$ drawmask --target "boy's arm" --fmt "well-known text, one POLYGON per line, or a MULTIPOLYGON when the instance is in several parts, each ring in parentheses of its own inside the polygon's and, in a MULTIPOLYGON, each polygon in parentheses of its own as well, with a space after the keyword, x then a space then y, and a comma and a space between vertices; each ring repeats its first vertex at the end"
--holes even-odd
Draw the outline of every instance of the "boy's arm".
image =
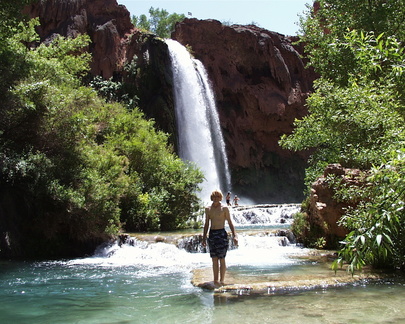
POLYGON ((202 246, 206 246, 206 242, 207 236, 209 225, 209 207, 205 208, 205 222, 203 232, 202 246))
POLYGON ((225 217, 231 230, 233 236, 234 244, 237 245, 238 245, 238 238, 232 221, 228 207, 224 207, 225 215, 225 217))

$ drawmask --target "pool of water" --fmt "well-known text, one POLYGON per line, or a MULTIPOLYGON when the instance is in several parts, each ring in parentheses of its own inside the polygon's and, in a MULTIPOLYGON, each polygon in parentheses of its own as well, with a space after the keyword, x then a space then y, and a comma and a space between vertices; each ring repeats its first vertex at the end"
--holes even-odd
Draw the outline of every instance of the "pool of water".
MULTIPOLYGON (((174 245, 162 243, 150 244, 140 243, 134 246, 110 246, 100 250, 93 257, 72 260, 41 262, 0 262, 0 323, 234 323, 238 322, 249 323, 395 323, 405 322, 405 281, 399 278, 353 284, 334 288, 306 290, 288 290, 264 296, 254 295, 236 295, 220 294, 194 287, 191 283, 192 269, 210 267, 210 257, 203 253, 190 253, 177 249, 174 245)), ((290 273, 315 273, 319 270, 326 271, 324 267, 314 262, 304 262, 290 257, 303 249, 292 247, 279 247, 266 241, 266 237, 242 238, 239 250, 230 251, 227 257, 228 271, 247 276, 263 275, 272 276, 290 273)))

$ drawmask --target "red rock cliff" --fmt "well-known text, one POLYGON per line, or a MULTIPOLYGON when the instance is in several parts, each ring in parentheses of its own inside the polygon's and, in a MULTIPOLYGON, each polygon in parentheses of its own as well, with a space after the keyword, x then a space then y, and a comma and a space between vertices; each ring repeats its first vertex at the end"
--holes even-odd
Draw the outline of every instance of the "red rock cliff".
POLYGON ((116 0, 72 0, 68 1, 52 0, 39 1, 26 8, 25 12, 31 17, 39 17, 40 21, 37 31, 42 41, 48 41, 55 34, 59 34, 65 36, 74 37, 80 34, 88 34, 92 41, 90 50, 94 56, 91 65, 91 71, 93 75, 100 75, 107 79, 113 76, 114 72, 121 71, 125 62, 126 42, 127 37, 133 28, 128 10, 122 5, 118 5, 116 0))
MULTIPOLYGON (((331 187, 328 180, 328 176, 333 176, 335 180, 348 187, 361 187, 365 185, 364 180, 366 174, 358 169, 343 168, 340 164, 330 164, 324 169, 324 174, 317 179, 312 185, 309 200, 308 211, 308 216, 309 228, 316 230, 315 237, 324 237, 327 248, 336 248, 338 245, 338 241, 342 239, 348 234, 348 230, 344 227, 339 225, 339 221, 346 211, 347 207, 355 207, 359 202, 354 196, 351 201, 338 201, 335 197, 336 192, 331 187)), ((310 233, 306 233, 308 237, 310 233)))
POLYGON ((226 26, 214 20, 187 19, 177 25, 172 37, 184 45, 190 45, 196 58, 202 61, 207 70, 214 87, 222 126, 236 189, 246 195, 254 188, 258 188, 250 198, 271 201, 278 201, 287 199, 298 199, 302 185, 297 192, 297 180, 302 178, 306 156, 302 154, 294 154, 279 147, 278 142, 282 134, 291 133, 294 119, 306 115, 305 100, 311 90, 315 74, 304 68, 305 64, 301 57, 302 49, 293 45, 297 38, 292 38, 254 26, 226 26))

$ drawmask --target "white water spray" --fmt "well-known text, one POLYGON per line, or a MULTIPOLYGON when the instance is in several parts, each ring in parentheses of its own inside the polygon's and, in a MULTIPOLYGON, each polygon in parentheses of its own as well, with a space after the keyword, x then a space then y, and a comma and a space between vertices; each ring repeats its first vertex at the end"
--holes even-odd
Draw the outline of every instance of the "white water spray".
POLYGON ((205 176, 205 180, 202 185, 201 200, 207 201, 213 189, 221 189, 225 192, 231 190, 231 182, 224 142, 222 135, 213 92, 209 83, 207 74, 201 62, 192 58, 186 48, 176 41, 167 39, 166 42, 168 46, 172 63, 173 79, 173 84, 178 134, 179 154, 182 159, 195 163, 201 169, 205 176))
POLYGON ((235 226, 272 226, 282 224, 291 225, 293 220, 293 215, 299 212, 301 208, 301 204, 281 204, 277 205, 275 204, 273 205, 267 205, 245 206, 238 207, 231 209, 231 215, 235 226))

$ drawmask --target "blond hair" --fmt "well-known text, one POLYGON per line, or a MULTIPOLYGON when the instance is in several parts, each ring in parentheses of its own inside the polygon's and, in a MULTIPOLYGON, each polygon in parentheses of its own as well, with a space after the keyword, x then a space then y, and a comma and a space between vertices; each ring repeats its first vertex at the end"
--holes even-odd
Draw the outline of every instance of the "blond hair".
POLYGON ((219 190, 214 190, 211 194, 210 199, 211 197, 211 201, 213 201, 213 199, 215 196, 219 196, 221 201, 223 199, 223 195, 221 191, 219 190))

